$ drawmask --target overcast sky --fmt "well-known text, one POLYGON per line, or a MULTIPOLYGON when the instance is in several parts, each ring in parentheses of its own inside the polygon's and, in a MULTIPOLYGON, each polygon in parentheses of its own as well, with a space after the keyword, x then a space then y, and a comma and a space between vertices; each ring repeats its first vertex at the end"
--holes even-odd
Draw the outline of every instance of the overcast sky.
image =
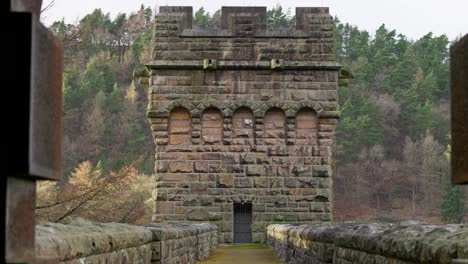
MULTIPOLYGON (((110 12, 112 17, 121 12, 129 13, 138 9, 141 3, 151 7, 167 5, 192 5, 195 11, 202 6, 207 10, 212 13, 222 6, 234 6, 238 5, 253 6, 264 6, 271 7, 279 4, 286 8, 291 8, 293 14, 296 6, 328 6, 332 15, 339 17, 341 21, 356 25, 360 28, 373 32, 384 22, 389 29, 396 29, 399 33, 403 33, 411 39, 416 39, 424 35, 428 32, 432 32, 437 35, 446 34, 450 40, 468 33, 468 17, 466 13, 468 9, 468 0, 345 0, 291 0, 287 1, 251 0, 199 0, 195 1, 183 0, 78 0, 55 0, 55 5, 45 13, 43 19, 46 25, 50 25, 54 21, 64 18, 66 22, 73 23, 96 8, 100 8, 105 12, 110 12)), ((43 0, 44 6, 52 0, 43 0)))

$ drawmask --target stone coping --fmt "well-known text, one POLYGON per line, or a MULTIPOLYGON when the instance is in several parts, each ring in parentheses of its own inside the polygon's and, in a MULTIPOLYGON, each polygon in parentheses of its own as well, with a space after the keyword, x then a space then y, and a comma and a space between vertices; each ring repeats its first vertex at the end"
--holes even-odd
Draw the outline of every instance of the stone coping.
POLYGON ((328 224, 306 225, 270 225, 267 229, 269 239, 275 239, 275 233, 277 238, 282 243, 293 243, 297 246, 303 244, 299 241, 309 241, 333 244, 337 247, 351 249, 377 255, 404 260, 425 263, 451 263, 455 259, 468 259, 468 225, 431 225, 416 221, 410 221, 397 224, 380 224, 376 223, 368 224, 328 224))
POLYGON ((53 257, 65 261, 97 254, 105 253, 142 245, 150 243, 154 238, 151 231, 143 227, 117 223, 95 223, 79 220, 66 225, 63 224, 51 223, 36 226, 36 255, 40 257, 53 257))
POLYGON ((149 223, 142 226, 137 226, 119 223, 96 223, 83 220, 77 220, 67 224, 49 223, 36 226, 36 234, 35 249, 37 257, 44 257, 58 259, 61 261, 67 261, 100 254, 118 251, 119 250, 143 246, 155 242, 193 236, 217 230, 218 226, 209 224, 165 224, 149 223))

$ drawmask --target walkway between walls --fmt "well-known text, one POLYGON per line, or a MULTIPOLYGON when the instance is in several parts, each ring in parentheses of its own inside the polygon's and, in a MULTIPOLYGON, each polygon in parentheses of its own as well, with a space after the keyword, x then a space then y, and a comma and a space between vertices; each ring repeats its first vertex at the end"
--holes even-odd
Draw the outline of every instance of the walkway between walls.
POLYGON ((220 245, 208 259, 197 264, 265 264, 283 264, 277 258, 274 253, 273 250, 266 245, 260 244, 247 244, 245 245, 220 245))

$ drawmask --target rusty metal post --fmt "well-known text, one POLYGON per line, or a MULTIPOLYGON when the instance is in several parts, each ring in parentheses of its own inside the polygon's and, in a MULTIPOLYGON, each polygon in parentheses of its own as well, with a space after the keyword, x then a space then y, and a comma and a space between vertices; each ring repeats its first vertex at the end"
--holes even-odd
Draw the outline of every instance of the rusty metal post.
POLYGON ((468 184, 468 35, 462 38, 462 39, 452 46, 450 51, 451 83, 451 104, 452 126, 452 153, 451 157, 452 165, 452 182, 458 184, 468 184))
POLYGON ((60 45, 53 35, 39 20, 42 0, 8 0, 2 7, 3 14, 7 19, 7 26, 10 30, 4 38, 7 45, 5 52, 6 56, 3 74, 7 79, 8 86, 4 84, 2 91, 3 99, 2 104, 5 129, 2 131, 5 135, 3 144, 6 158, 5 165, 2 170, 7 177, 2 177, 4 194, 3 198, 4 203, 2 223, 5 227, 5 234, 2 238, 3 245, 2 250, 3 263, 41 263, 54 261, 35 258, 35 221, 34 216, 36 181, 41 179, 50 180, 60 180, 61 118, 62 68, 62 58, 60 45))

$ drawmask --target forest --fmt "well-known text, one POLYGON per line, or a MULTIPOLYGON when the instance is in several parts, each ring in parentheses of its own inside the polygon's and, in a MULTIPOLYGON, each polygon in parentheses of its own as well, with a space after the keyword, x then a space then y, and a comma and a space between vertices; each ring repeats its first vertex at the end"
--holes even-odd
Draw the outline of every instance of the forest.
MULTIPOLYGON (((337 141, 334 152, 334 221, 397 221, 403 219, 418 219, 433 223, 449 222, 458 223, 466 220, 467 211, 464 205, 468 198, 468 189, 451 185, 449 181, 450 146, 449 75, 449 56, 450 40, 444 35, 436 36, 429 32, 419 39, 414 40, 382 25, 374 32, 369 32, 335 18, 336 59, 355 76, 348 86, 338 87, 341 116, 337 130, 337 141)), ((155 13, 151 7, 142 6, 131 14, 119 14, 113 18, 103 10, 96 9, 73 25, 58 20, 49 27, 62 42, 64 55, 63 96, 63 183, 44 182, 38 183, 37 216, 39 221, 63 222, 75 217, 83 217, 99 221, 110 221, 140 223, 151 219, 151 200, 154 147, 146 115, 146 87, 135 82, 132 78, 133 71, 151 60, 152 23, 155 13)), ((268 26, 289 26, 295 23, 290 10, 277 6, 267 11, 268 26)), ((200 26, 219 25, 220 11, 211 14, 200 8, 194 14, 194 23, 200 26)))

